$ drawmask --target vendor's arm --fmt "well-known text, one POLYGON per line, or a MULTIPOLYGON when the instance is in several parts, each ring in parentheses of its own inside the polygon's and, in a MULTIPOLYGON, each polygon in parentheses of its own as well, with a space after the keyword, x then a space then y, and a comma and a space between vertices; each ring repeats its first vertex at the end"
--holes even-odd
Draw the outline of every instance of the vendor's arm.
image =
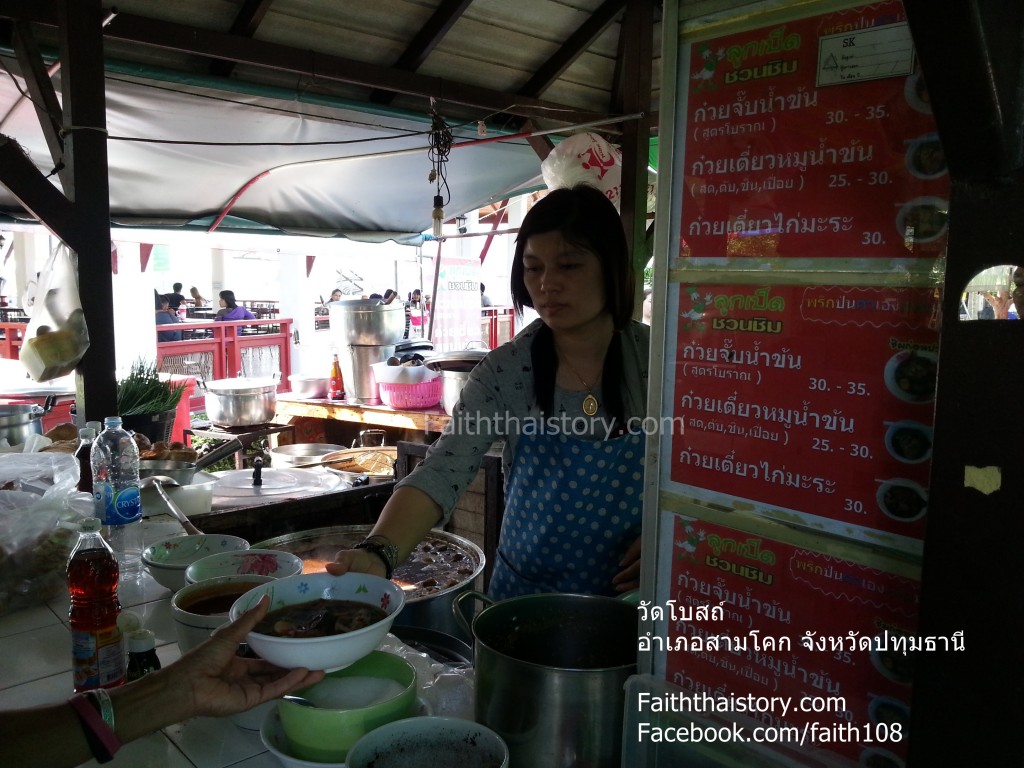
MULTIPOLYGON (((215 633, 212 638, 162 670, 149 674, 137 681, 108 691, 114 712, 114 730, 118 740, 123 744, 194 716, 234 714, 322 680, 323 672, 300 669, 284 670, 261 660, 240 658, 237 654, 239 644, 268 610, 269 599, 262 599, 253 609, 215 633)), ((70 704, 63 703, 43 707, 0 712, 0 751, 9 765, 76 766, 93 758, 80 718, 70 704)))
MULTIPOLYGON (((409 486, 396 489, 385 505, 369 536, 381 536, 398 548, 396 563, 402 563, 411 552, 442 519, 442 509, 432 498, 418 488, 409 486)), ((367 572, 385 576, 384 563, 378 555, 363 549, 340 550, 334 562, 327 564, 326 569, 330 574, 339 575, 348 571, 367 572)))

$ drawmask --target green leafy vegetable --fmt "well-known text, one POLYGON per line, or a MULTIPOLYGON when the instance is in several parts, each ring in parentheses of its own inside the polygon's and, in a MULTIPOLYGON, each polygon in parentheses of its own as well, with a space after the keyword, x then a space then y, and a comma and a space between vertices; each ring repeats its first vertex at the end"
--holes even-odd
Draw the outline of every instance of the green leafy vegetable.
POLYGON ((128 375, 118 382, 117 395, 118 413, 122 416, 162 413, 176 408, 185 389, 185 384, 175 384, 168 380, 162 379, 156 365, 143 359, 139 359, 133 363, 128 375))

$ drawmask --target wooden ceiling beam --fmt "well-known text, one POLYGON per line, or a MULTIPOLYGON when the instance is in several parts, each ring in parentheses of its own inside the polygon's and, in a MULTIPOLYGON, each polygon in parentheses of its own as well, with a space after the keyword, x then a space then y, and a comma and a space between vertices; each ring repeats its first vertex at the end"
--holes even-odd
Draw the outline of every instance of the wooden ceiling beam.
POLYGON ((433 98, 444 104, 459 104, 491 113, 503 111, 522 117, 545 117, 569 124, 600 119, 606 115, 524 96, 517 97, 515 106, 509 108, 509 94, 491 89, 397 70, 341 57, 311 52, 265 41, 248 40, 223 33, 127 14, 119 14, 106 28, 106 37, 122 42, 167 49, 213 58, 218 58, 299 75, 314 76, 321 81, 334 81, 403 93, 429 100, 433 98))
POLYGON ((550 87, 590 46, 615 20, 625 7, 627 0, 607 0, 583 23, 547 61, 543 63, 517 93, 526 96, 538 96, 550 87))
MULTIPOLYGON (((231 25, 230 34, 249 39, 253 38, 274 0, 245 0, 242 7, 231 25)), ((210 63, 210 73, 215 76, 224 77, 229 77, 235 66, 233 62, 218 59, 210 63)))
MULTIPOLYGON (((473 0, 443 0, 438 8, 394 64, 394 69, 412 72, 417 71, 422 64, 468 7, 473 0)), ((381 104, 389 104, 395 97, 396 93, 377 89, 370 94, 370 101, 381 104)))

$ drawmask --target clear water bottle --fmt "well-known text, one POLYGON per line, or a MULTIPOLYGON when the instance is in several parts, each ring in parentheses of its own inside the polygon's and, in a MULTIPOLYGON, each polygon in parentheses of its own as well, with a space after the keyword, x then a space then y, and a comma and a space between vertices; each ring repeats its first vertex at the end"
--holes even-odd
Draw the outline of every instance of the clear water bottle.
POLYGON ((122 428, 122 418, 115 416, 105 418, 103 431, 95 438, 90 456, 93 478, 94 509, 103 524, 103 534, 117 558, 122 579, 139 579, 142 567, 141 556, 143 549, 142 511, 139 482, 139 454, 137 446, 130 434, 122 428))

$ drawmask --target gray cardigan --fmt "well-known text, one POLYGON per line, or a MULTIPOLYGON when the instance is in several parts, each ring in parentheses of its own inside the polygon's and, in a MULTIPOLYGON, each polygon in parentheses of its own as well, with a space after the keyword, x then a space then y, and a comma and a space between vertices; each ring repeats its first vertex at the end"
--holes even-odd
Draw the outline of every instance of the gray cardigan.
MULTIPOLYGON (((460 400, 444 433, 431 445, 419 466, 395 487, 417 487, 442 508, 445 523, 464 490, 474 479, 484 456, 495 441, 504 440, 503 459, 507 476, 520 436, 525 429, 535 428, 542 415, 535 398, 531 353, 532 343, 543 321, 537 319, 509 342, 490 352, 474 369, 462 390, 460 400)), ((649 326, 633 321, 623 332, 623 402, 626 418, 646 416, 649 358, 649 326)), ((556 407, 559 401, 556 389, 556 407)))

